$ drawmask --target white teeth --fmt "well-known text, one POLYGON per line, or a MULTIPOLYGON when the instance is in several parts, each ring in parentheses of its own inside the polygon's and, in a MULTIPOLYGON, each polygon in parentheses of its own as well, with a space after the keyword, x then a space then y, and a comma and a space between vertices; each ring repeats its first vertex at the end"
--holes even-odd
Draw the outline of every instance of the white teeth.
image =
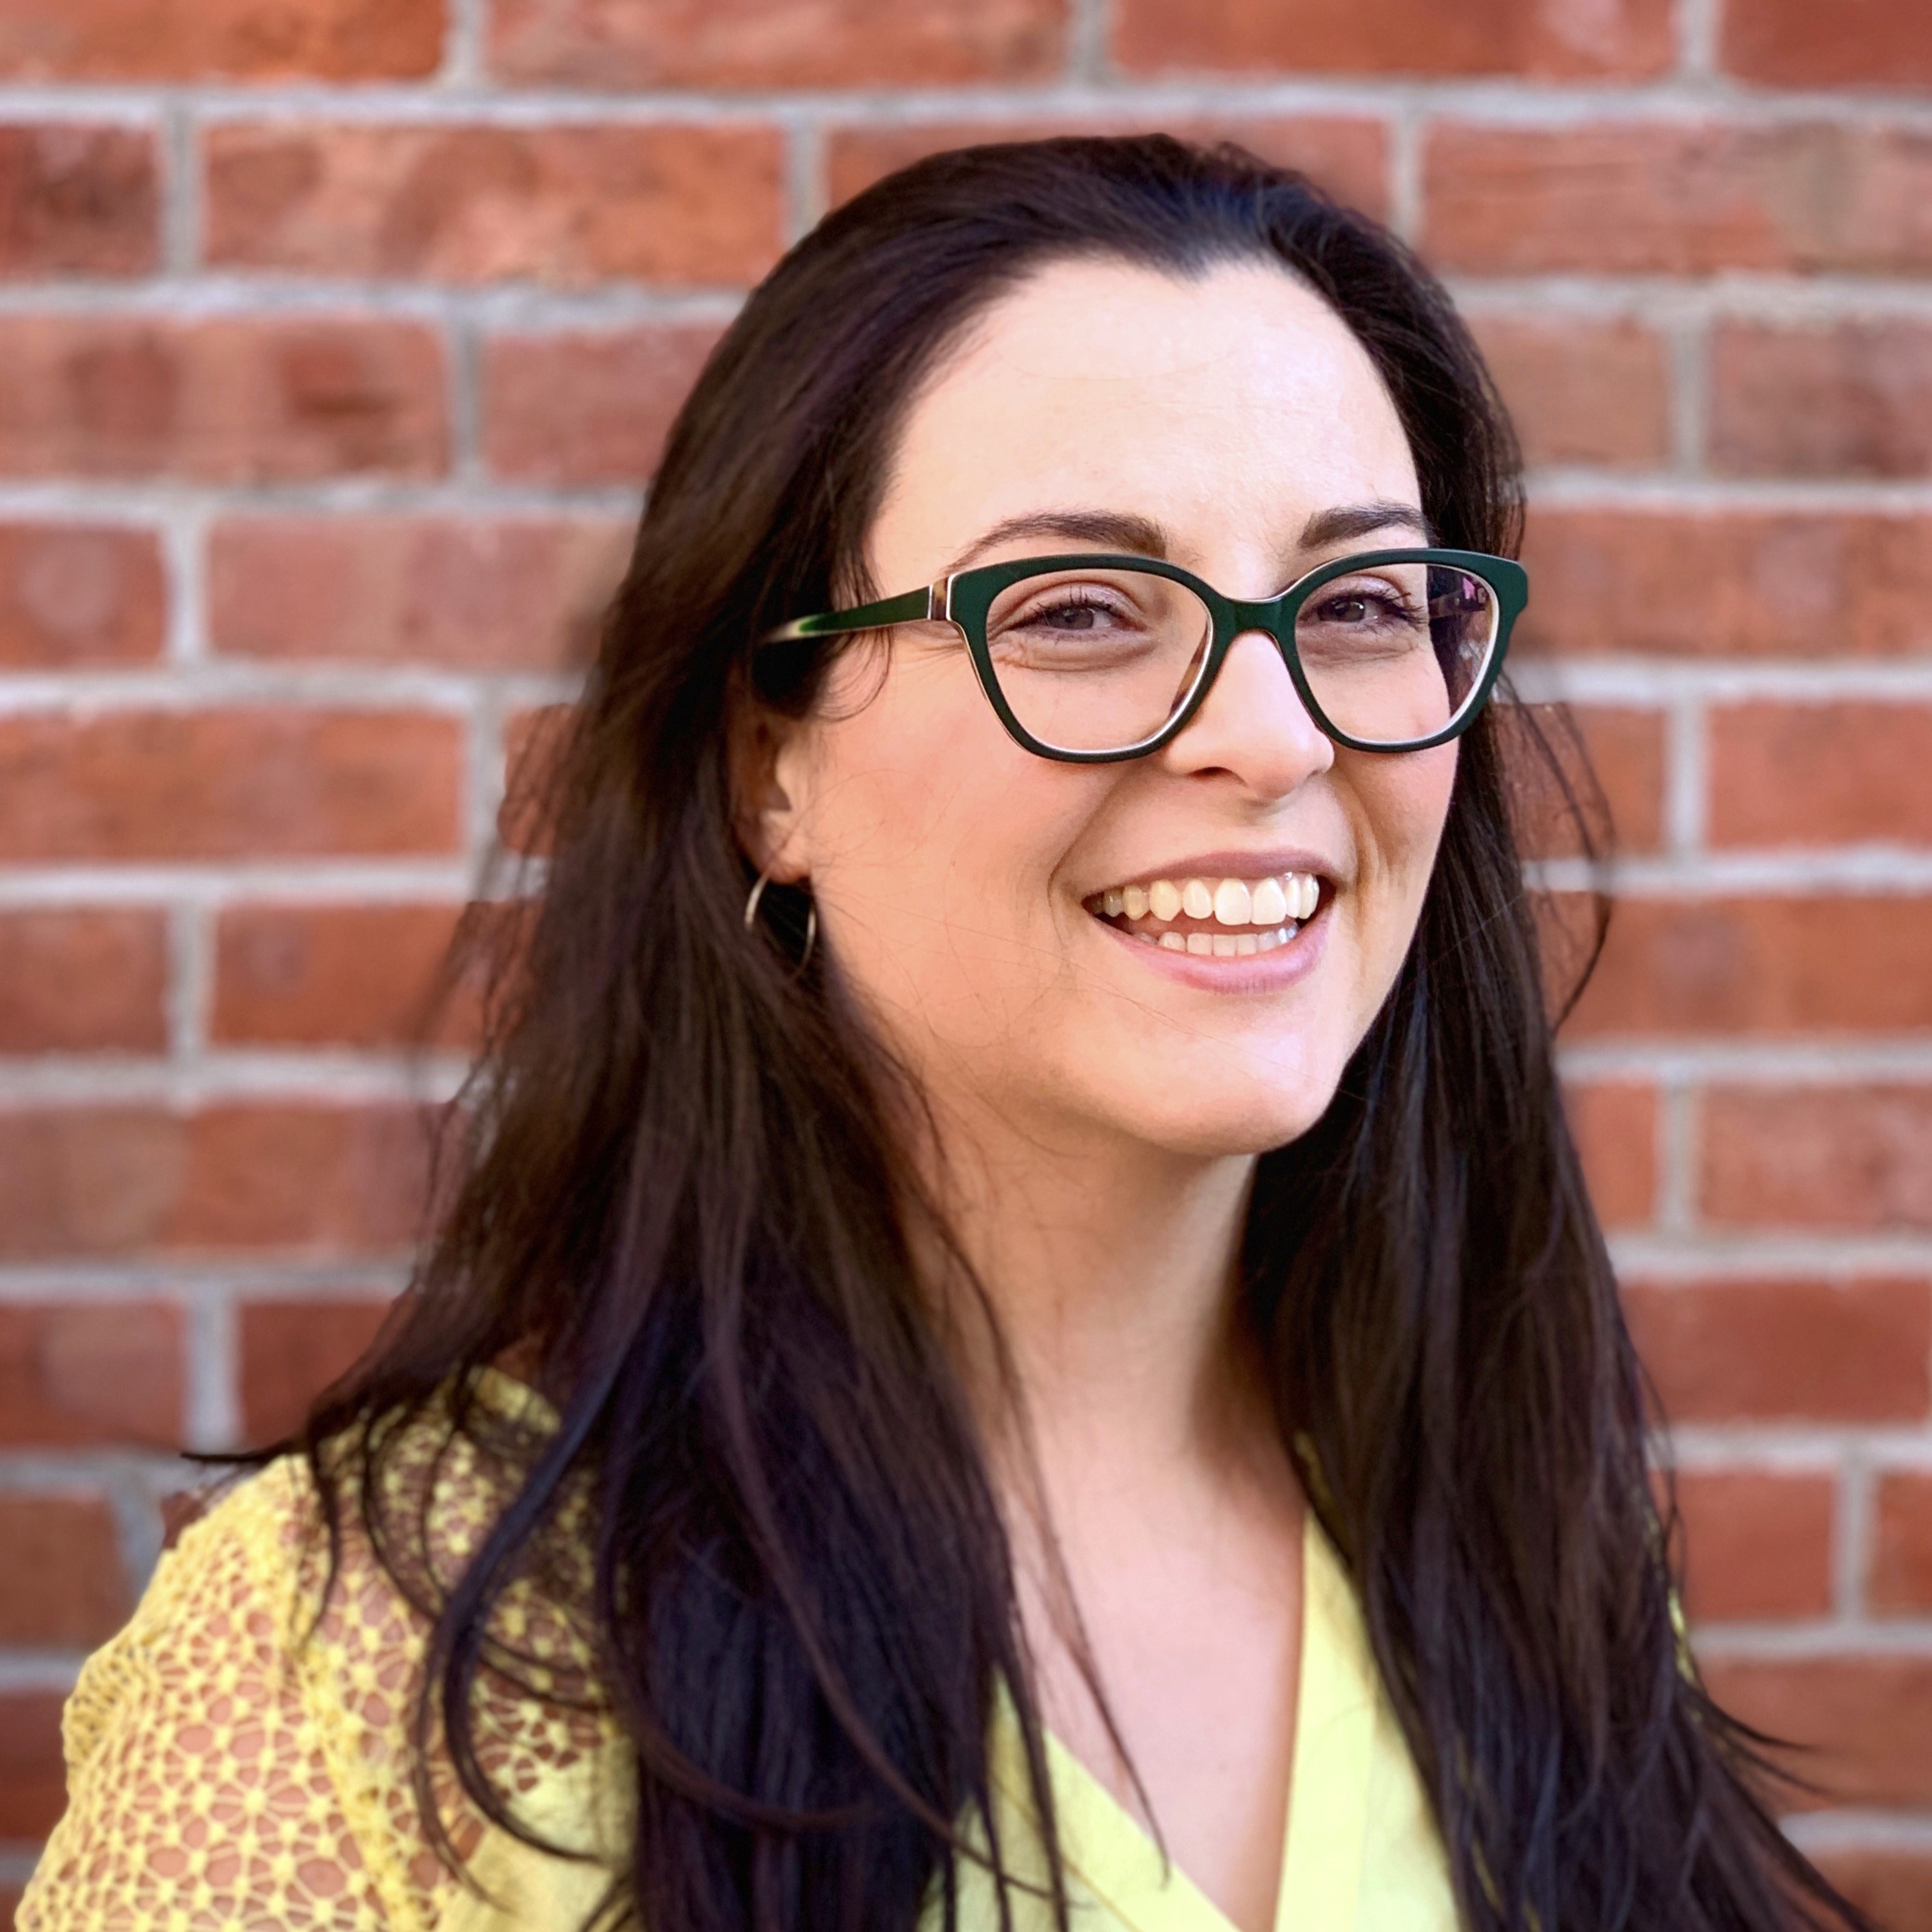
POLYGON ((1145 943, 1151 945, 1157 944, 1154 935, 1149 932, 1142 932, 1132 935, 1142 943, 1145 943))
POLYGON ((1259 946, 1258 937, 1252 932, 1244 932, 1234 936, 1235 950, 1238 956, 1250 956, 1257 953, 1259 946))
POLYGON ((1214 957, 1232 958, 1236 956, 1236 940, 1234 934, 1217 934, 1211 936, 1214 957))
POLYGON ((1210 920, 1222 927, 1264 928, 1256 946, 1241 946, 1233 956, 1222 950, 1221 934, 1142 934, 1155 943, 1199 955, 1238 956, 1287 943, 1300 924, 1315 915, 1321 904, 1321 882, 1314 874, 1291 872, 1250 882, 1228 877, 1211 886, 1204 878, 1191 878, 1180 884, 1162 878, 1148 884, 1107 888, 1097 896, 1104 916, 1138 921, 1148 917, 1167 926, 1184 914, 1195 920, 1210 920))
POLYGON ((1228 926, 1245 926, 1251 922, 1252 897, 1249 886, 1239 878, 1225 878, 1215 890, 1213 902, 1214 916, 1218 923, 1228 926))
POLYGON ((1264 926, 1276 925, 1288 916, 1288 902, 1280 880, 1273 877, 1262 880, 1252 890, 1250 916, 1254 923, 1264 926))

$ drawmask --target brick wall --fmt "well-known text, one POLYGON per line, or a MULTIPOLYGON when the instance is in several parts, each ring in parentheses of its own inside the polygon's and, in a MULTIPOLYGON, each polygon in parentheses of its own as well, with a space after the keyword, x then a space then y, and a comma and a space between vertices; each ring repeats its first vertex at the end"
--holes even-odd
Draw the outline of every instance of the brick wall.
MULTIPOLYGON (((1909 0, 5 0, 0 22, 0 1894, 20 1882, 61 1802, 57 1712, 80 1658, 124 1618, 159 1548, 158 1497, 188 1480, 167 1445, 223 1446, 279 1427, 362 1344, 403 1275, 420 1165, 412 1083, 396 1051, 495 820, 506 754, 571 682, 670 410, 740 292, 828 203, 919 151, 982 134, 1098 125, 1232 133, 1390 218, 1453 279, 1518 410, 1534 472, 1524 685, 1579 702, 1604 764, 1628 856, 1610 957, 1568 1036, 1582 1130, 1683 1468, 1702 1655, 1742 1712, 1823 1747, 1813 1767, 1842 1800, 1792 1828, 1898 1924, 1932 1920, 1932 22, 1909 0)), ((446 1091, 465 1043, 460 1015, 428 1078, 446 1091)))

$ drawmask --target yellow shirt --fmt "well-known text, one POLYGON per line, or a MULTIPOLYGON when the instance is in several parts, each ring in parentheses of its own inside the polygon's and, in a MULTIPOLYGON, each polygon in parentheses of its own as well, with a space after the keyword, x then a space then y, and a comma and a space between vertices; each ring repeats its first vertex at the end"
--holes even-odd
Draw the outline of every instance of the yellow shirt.
MULTIPOLYGON (((408 1786, 407 1724, 429 1624, 381 1571, 359 1524, 346 1523, 343 1573, 310 1643, 296 1642, 320 1600, 326 1553, 306 1468, 284 1456, 230 1490, 166 1552, 128 1625, 87 1660, 62 1717, 70 1802, 18 1907, 18 1932, 572 1932, 602 1895, 628 1841, 628 1763, 613 1720, 484 1683, 476 1726, 485 1764, 527 1824, 604 1862, 586 1864, 539 1852, 481 1816, 446 1768, 435 1779, 440 1811, 486 1899, 463 1887, 431 1852, 408 1786)), ((1346 1573, 1312 1514, 1309 1517, 1298 1724, 1276 1932, 1453 1932, 1458 1922, 1439 1839, 1370 1654, 1346 1573)), ((1048 1760, 1078 1928, 1096 1932, 1232 1932, 1229 1923, 1071 1751, 1049 1735, 1048 1760)), ((439 1465, 410 1444, 396 1471, 434 1485, 430 1575, 446 1582, 478 1542, 497 1492, 491 1466, 460 1438, 439 1465)), ((492 1624, 548 1690, 590 1690, 589 1638, 520 1577, 492 1624)), ((1016 1871, 1039 1874, 1016 1724, 1003 1700, 991 1742, 1002 1838, 1016 1871)), ((494 1409, 544 1429, 555 1412, 526 1385, 487 1370, 478 1390, 494 1409)), ((998 1923, 986 1880, 966 1868, 961 1924, 969 1930, 998 1923)), ((1046 1932, 1048 1907, 1015 1890, 1017 1932, 1046 1932)))

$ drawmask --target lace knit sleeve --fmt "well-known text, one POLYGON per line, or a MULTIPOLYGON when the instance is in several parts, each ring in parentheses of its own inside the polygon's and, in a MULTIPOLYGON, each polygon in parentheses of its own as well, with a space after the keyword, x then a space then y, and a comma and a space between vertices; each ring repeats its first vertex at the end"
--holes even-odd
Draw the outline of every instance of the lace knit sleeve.
MULTIPOLYGON (((293 1456, 271 1464, 224 1496, 165 1553, 130 1624, 87 1660, 63 1714, 69 1803, 18 1907, 18 1932, 425 1932, 456 1925, 541 1923, 515 1910, 492 1917, 431 1847, 411 1782, 408 1724, 422 1682, 429 1624, 380 1564, 362 1525, 345 1522, 340 1570, 311 1640, 302 1641, 322 1599, 328 1550, 308 1468, 293 1456)), ((595 1706, 590 1653, 581 1629, 532 1579, 518 1579, 500 1604, 491 1630, 544 1696, 485 1672, 472 1711, 483 1769, 531 1826, 599 1860, 602 1870, 532 1855, 484 1817, 460 1786, 432 1727, 431 1795, 460 1859, 504 1880, 512 1898, 592 1898, 627 1835, 630 1783, 610 1713, 595 1706)), ((447 1588, 476 1547, 503 1491, 472 1447, 428 1429, 406 1440, 386 1491, 402 1501, 430 1495, 428 1574, 412 1577, 416 1592, 447 1588)), ((518 1408, 500 1380, 490 1400, 518 1408)))
POLYGON ((393 1924, 335 1789, 322 1739, 287 1654, 292 1588, 264 1590, 262 1574, 299 1507, 296 1471, 276 1463, 230 1491, 165 1552, 132 1620, 85 1664, 62 1717, 69 1803, 17 1909, 20 1932, 160 1932, 185 1927, 284 1928, 290 1932, 385 1932, 393 1924))

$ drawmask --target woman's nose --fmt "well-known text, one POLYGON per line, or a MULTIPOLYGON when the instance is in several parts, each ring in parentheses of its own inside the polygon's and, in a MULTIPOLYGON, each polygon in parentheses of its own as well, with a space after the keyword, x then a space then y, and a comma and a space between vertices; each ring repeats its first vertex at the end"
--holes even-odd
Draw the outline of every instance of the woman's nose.
POLYGON ((1164 751, 1170 768, 1192 775, 1226 770, 1258 796, 1285 796, 1314 774, 1333 765, 1334 746, 1304 705, 1279 646, 1266 632, 1251 630, 1233 639, 1214 683, 1193 718, 1164 751))

